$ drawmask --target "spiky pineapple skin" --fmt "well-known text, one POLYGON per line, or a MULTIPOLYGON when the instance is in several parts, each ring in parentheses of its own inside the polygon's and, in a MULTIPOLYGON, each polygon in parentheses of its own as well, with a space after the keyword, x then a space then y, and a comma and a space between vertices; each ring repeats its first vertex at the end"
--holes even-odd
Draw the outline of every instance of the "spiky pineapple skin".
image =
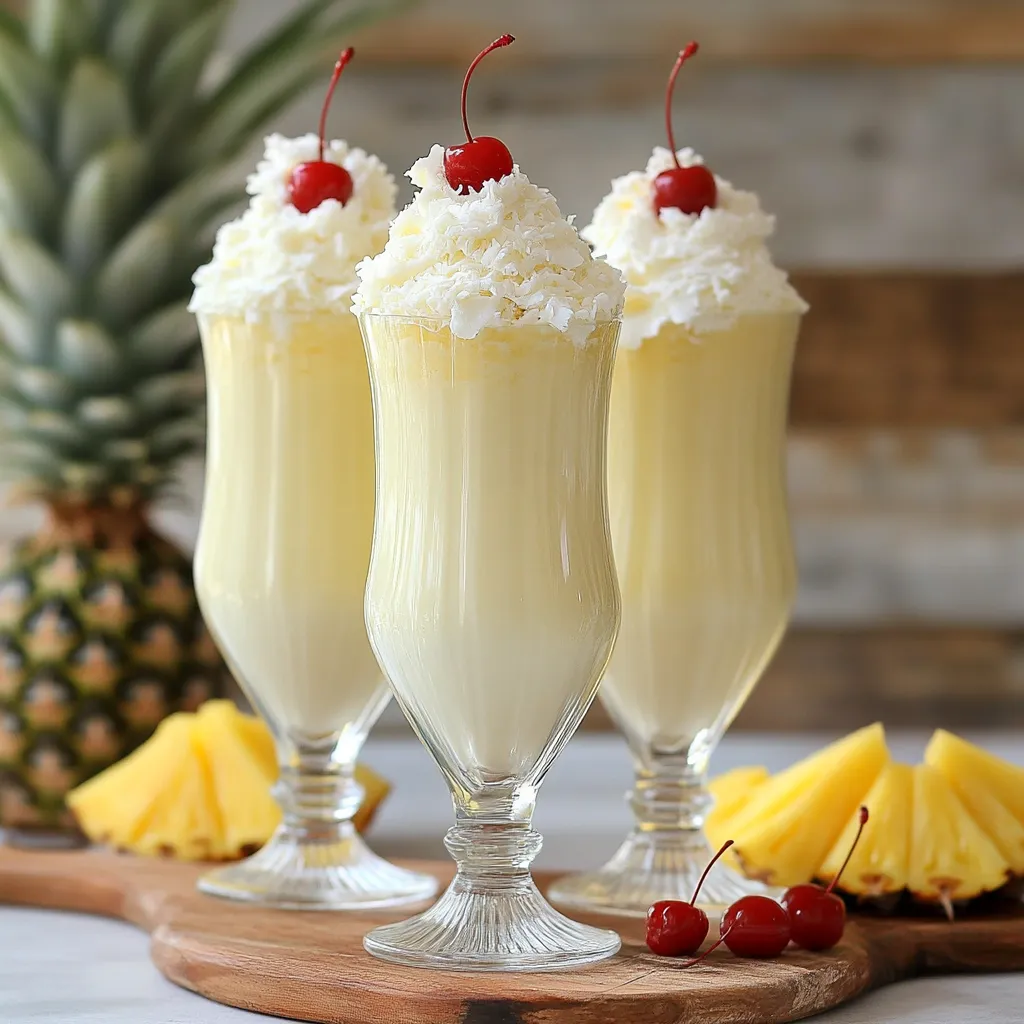
POLYGON ((0 825, 23 829, 72 830, 74 823, 65 806, 65 793, 142 744, 166 716, 177 710, 194 710, 205 700, 223 693, 230 677, 202 621, 194 593, 190 558, 149 527, 141 512, 101 519, 91 536, 79 526, 50 524, 36 536, 11 544, 0 558, 0 825))

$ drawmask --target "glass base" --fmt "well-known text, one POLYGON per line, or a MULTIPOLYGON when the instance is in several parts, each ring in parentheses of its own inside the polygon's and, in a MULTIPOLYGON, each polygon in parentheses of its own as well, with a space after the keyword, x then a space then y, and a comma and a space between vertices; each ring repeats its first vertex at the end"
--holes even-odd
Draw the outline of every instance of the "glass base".
POLYGON ((471 890, 458 876, 436 904, 426 912, 408 920, 374 929, 364 939, 364 949, 380 959, 408 966, 463 971, 527 972, 561 970, 601 961, 618 952, 621 941, 615 932, 587 926, 566 918, 551 907, 530 880, 513 890, 485 892, 471 890))
MULTIPOLYGON (((549 896, 554 903, 574 910, 633 917, 646 917, 649 907, 655 902, 668 899, 689 901, 700 877, 714 853, 701 832, 671 832, 633 832, 605 867, 593 872, 564 876, 550 887, 549 896)), ((743 895, 758 894, 780 899, 784 891, 744 877, 719 860, 711 870, 700 891, 696 906, 710 913, 721 913, 743 895)))
POLYGON ((241 862, 213 870, 199 878, 198 889, 206 894, 283 909, 312 910, 345 910, 382 908, 423 901, 432 897, 438 889, 437 879, 397 867, 373 853, 356 832, 349 825, 347 831, 324 838, 300 837, 282 827, 259 852, 241 862))

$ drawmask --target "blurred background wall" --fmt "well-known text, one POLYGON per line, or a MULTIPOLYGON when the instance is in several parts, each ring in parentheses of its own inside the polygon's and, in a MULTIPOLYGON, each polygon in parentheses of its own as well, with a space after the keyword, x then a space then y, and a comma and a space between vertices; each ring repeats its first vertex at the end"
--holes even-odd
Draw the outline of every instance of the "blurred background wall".
MULTIPOLYGON (((665 77, 680 46, 696 37, 703 50, 680 78, 675 108, 677 139, 703 153, 717 173, 759 194, 780 222, 772 248, 812 305, 795 370, 789 474, 801 583, 793 630, 737 724, 742 727, 848 728, 881 716, 891 725, 1005 726, 1024 720, 1024 0, 517 0, 422 0, 406 13, 353 39, 358 56, 340 86, 331 131, 380 154, 398 175, 433 143, 459 140, 459 86, 467 62, 481 46, 506 30, 519 40, 481 67, 470 96, 474 130, 501 137, 533 180, 552 189, 564 209, 585 222, 613 176, 644 165, 653 145, 663 143, 662 108, 665 77)), ((197 529, 202 467, 194 464, 186 475, 184 499, 161 514, 167 530, 190 543, 197 529)), ((225 54, 291 7, 287 0, 240 0, 225 54)), ((320 94, 299 104, 277 127, 288 134, 315 130, 320 94)), ((22 533, 36 512, 23 508, 0 513, 0 536, 22 533)), ((589 725, 607 724, 597 709, 589 725)))

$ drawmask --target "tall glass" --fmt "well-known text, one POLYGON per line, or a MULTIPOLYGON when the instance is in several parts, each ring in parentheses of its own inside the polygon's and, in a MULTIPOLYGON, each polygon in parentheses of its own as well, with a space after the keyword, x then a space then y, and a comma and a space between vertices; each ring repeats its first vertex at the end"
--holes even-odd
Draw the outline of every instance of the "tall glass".
POLYGON ((208 381, 209 433, 206 486, 196 563, 197 594, 211 633, 250 700, 273 731, 282 770, 274 793, 283 811, 282 823, 269 843, 247 860, 205 874, 198 886, 207 893, 279 906, 314 909, 386 906, 430 897, 437 887, 432 879, 397 868, 369 851, 351 823, 364 793, 352 774, 363 740, 390 698, 365 634, 363 598, 372 537, 375 470, 369 381, 358 323, 351 314, 311 316, 278 324, 251 324, 237 317, 200 318, 208 381))
POLYGON ((444 840, 458 867, 454 882, 433 907, 416 918, 370 931, 364 945, 373 955, 404 964, 467 970, 542 970, 568 967, 608 957, 620 947, 618 935, 574 922, 555 912, 539 893, 529 872, 542 840, 530 827, 537 791, 548 769, 584 716, 611 654, 621 612, 606 511, 606 417, 619 323, 596 324, 581 345, 550 328, 531 325, 485 330, 471 341, 454 337, 446 322, 367 314, 361 320, 373 387, 378 469, 377 516, 366 598, 366 618, 371 644, 402 708, 451 787, 456 821, 444 840))
MULTIPOLYGON (((623 845, 600 871, 561 879, 550 891, 553 901, 576 908, 640 916, 658 899, 688 899, 711 854, 702 826, 713 801, 705 788, 709 757, 756 683, 785 632, 797 580, 789 530, 784 468, 788 391, 800 313, 743 316, 731 330, 695 336, 679 325, 667 325, 637 348, 620 350, 615 373, 609 429, 609 497, 614 548, 623 601, 622 627, 601 692, 602 700, 627 739, 637 772, 630 800, 637 823, 623 845)), ((719 909, 746 893, 772 891, 719 862, 702 889, 700 905, 719 909)))

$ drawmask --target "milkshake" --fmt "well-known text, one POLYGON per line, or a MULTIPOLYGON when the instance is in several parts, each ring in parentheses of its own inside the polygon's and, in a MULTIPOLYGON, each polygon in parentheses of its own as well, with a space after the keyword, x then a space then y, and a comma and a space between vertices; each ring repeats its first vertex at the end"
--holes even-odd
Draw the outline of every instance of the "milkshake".
POLYGON ((403 710, 444 774, 452 793, 457 823, 444 840, 459 868, 451 886, 434 907, 417 918, 372 930, 364 944, 373 955, 404 964, 466 970, 543 970, 569 967, 610 956, 619 946, 619 936, 565 919, 547 904, 533 883, 528 869, 541 844, 530 823, 540 782, 591 703, 614 644, 620 611, 605 498, 607 416, 623 286, 620 275, 592 255, 548 192, 533 185, 497 139, 471 139, 463 147, 433 149, 409 171, 419 193, 394 222, 384 253, 361 264, 355 305, 360 314, 372 382, 378 466, 375 534, 366 594, 366 622, 374 650, 403 710))
POLYGON ((312 135, 296 139, 268 137, 265 157, 249 180, 250 206, 240 218, 219 231, 212 262, 198 271, 192 308, 199 316, 208 381, 209 433, 206 485, 195 571, 198 597, 211 632, 243 688, 275 735, 282 772, 275 794, 282 805, 283 825, 264 848, 248 860, 205 875, 199 887, 212 894, 288 907, 335 908, 390 905, 429 896, 434 881, 396 868, 375 856, 355 833, 351 820, 363 793, 352 775, 361 744, 390 697, 365 634, 363 599, 372 538, 375 474, 370 386, 361 336, 351 308, 356 262, 383 247, 394 208, 395 183, 379 159, 337 140, 329 145, 312 135), (310 195, 302 177, 317 186, 310 195))
MULTIPOLYGON (((638 773, 631 800, 638 826, 608 865, 598 871, 561 880, 551 891, 556 903, 642 917, 657 899, 690 899, 697 878, 711 857, 701 826, 711 802, 704 785, 709 756, 757 681, 784 633, 797 586, 785 491, 785 434, 790 374, 799 323, 806 306, 771 259, 765 243, 775 225, 754 196, 711 174, 693 151, 656 149, 645 170, 616 179, 583 235, 628 279, 622 338, 614 378, 609 431, 609 498, 614 549, 623 602, 621 631, 601 692, 602 700, 629 743, 638 773)), ((700 891, 702 905, 717 907, 765 887, 742 878, 719 862, 700 891)))

